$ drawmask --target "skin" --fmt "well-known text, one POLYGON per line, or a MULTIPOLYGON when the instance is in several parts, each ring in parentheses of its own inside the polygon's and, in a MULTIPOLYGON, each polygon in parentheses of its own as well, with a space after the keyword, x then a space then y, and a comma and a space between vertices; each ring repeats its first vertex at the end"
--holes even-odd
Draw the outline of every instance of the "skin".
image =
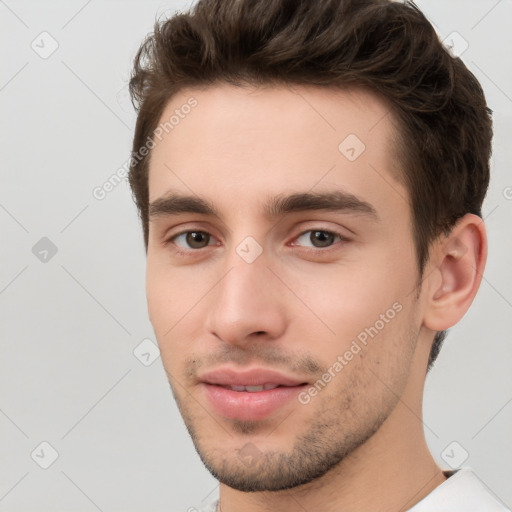
POLYGON ((220 482, 221 511, 320 510, 369 511, 408 510, 446 479, 425 445, 422 400, 429 351, 435 332, 453 326, 467 311, 478 289, 488 249, 482 219, 470 214, 460 219, 450 235, 435 240, 419 291, 415 287, 418 277, 407 191, 397 178, 398 165, 393 156, 394 125, 387 104, 367 90, 344 91, 309 87, 237 87, 220 83, 211 87, 182 90, 166 105, 162 122, 193 95, 199 104, 152 149, 149 176, 150 203, 172 190, 205 198, 219 209, 223 219, 195 213, 154 217, 150 222, 146 277, 148 310, 172 390, 200 457, 220 482), (276 370, 313 385, 367 326, 371 326, 395 303, 401 304, 401 311, 306 405, 294 399, 264 420, 242 422, 220 416, 205 398, 197 375, 226 364, 239 369, 254 364, 276 370), (300 211, 269 220, 262 213, 262 203, 270 196, 284 193, 344 190, 373 205, 379 217, 377 221, 353 212, 300 211), (348 134, 356 134, 367 148, 351 162, 337 148, 348 134), (254 238, 264 251, 249 264, 235 250, 248 235, 254 238), (309 230, 341 233, 348 241, 333 238, 330 247, 319 247, 309 230), (185 230, 206 232, 211 236, 193 247, 185 236, 174 237, 185 230), (248 450, 253 457, 249 465, 239 456, 248 450))

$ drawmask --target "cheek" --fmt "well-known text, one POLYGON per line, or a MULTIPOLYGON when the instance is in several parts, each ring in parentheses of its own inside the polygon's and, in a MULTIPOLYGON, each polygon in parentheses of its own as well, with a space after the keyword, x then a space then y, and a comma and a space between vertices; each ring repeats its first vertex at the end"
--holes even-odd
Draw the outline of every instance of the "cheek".
POLYGON ((149 318, 154 330, 161 353, 162 359, 167 369, 171 354, 180 348, 174 346, 177 340, 184 338, 176 335, 182 328, 191 299, 188 295, 190 292, 188 288, 184 288, 183 284, 179 279, 179 273, 170 274, 169 270, 149 260, 146 275, 146 293, 149 318))
POLYGON ((166 281, 161 270, 149 255, 146 270, 146 294, 149 317, 158 337, 160 333, 162 323, 165 319, 164 311, 172 312, 173 308, 169 307, 172 302, 172 297, 170 293, 172 289, 166 281))
MULTIPOLYGON (((305 311, 307 320, 316 324, 317 332, 321 332, 331 341, 335 340, 341 343, 345 340, 350 340, 377 322, 380 328, 382 322, 388 324, 390 319, 394 319, 397 311, 403 303, 410 290, 412 275, 404 264, 400 273, 393 259, 389 258, 387 262, 382 259, 372 262, 361 262, 356 264, 318 265, 313 272, 302 272, 298 270, 292 278, 294 282, 299 283, 297 294, 310 311, 305 311)), ((297 302, 296 308, 303 307, 297 302)))
POLYGON ((146 272, 146 292, 149 315, 154 328, 160 333, 165 333, 182 319, 187 313, 201 298, 208 289, 205 274, 173 266, 166 261, 164 257, 148 256, 146 272))
POLYGON ((146 292, 149 318, 154 330, 161 353, 163 363, 168 372, 176 373, 180 360, 194 353, 194 344, 190 341, 204 339, 204 323, 201 321, 207 299, 207 294, 218 280, 216 272, 195 270, 191 267, 185 268, 172 267, 164 258, 148 257, 146 276, 146 292))
POLYGON ((327 362, 337 375, 325 398, 327 402, 338 403, 341 396, 347 396, 355 418, 369 418, 377 411, 381 412, 396 402, 396 398, 402 394, 407 382, 413 358, 418 332, 413 323, 413 309, 411 303, 405 301, 384 310, 382 318, 378 312, 378 308, 364 319, 362 314, 357 321, 347 315, 347 327, 340 321, 338 325, 338 338, 335 343, 323 344, 323 360, 327 362), (338 367, 333 367, 337 361, 338 367))

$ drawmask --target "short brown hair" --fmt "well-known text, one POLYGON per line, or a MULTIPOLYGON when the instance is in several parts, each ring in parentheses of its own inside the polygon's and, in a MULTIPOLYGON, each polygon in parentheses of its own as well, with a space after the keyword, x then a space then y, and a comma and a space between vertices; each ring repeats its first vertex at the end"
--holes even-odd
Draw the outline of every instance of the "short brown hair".
MULTIPOLYGON (((387 0, 199 0, 189 11, 155 23, 154 31, 142 44, 135 58, 130 88, 133 104, 138 111, 129 176, 129 180, 142 223, 146 251, 148 246, 149 218, 148 170, 150 154, 141 158, 138 151, 153 133, 168 102, 180 90, 189 86, 208 86, 220 81, 235 85, 292 84, 343 88, 364 86, 387 100, 398 123, 400 134, 396 149, 401 168, 400 176, 409 193, 419 274, 421 282, 431 243, 442 234, 448 234, 458 219, 470 212, 481 217, 481 207, 488 187, 492 132, 491 110, 487 107, 483 91, 477 80, 460 59, 453 56, 445 49, 431 24, 413 2, 400 3, 387 0)), ((436 333, 428 364, 429 370, 437 356, 446 331, 436 333)))

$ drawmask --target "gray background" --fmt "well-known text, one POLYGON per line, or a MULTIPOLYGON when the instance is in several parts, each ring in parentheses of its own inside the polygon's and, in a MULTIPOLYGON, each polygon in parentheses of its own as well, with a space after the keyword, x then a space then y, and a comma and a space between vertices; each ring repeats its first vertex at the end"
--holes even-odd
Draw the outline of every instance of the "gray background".
MULTIPOLYGON (((198 506, 218 493, 216 481, 201 466, 172 398, 161 362, 149 345, 136 349, 143 339, 155 340, 147 315, 144 285, 145 258, 140 227, 127 182, 122 182, 99 201, 92 193, 128 160, 135 118, 126 89, 132 59, 143 37, 151 30, 156 15, 167 15, 190 4, 179 1, 74 1, 48 2, 0 0, 0 129, 2 185, 0 191, 0 214, 3 232, 0 269, 1 333, 0 384, 0 511, 169 511, 198 506), (40 467, 52 463, 52 448, 59 456, 46 470, 40 467), (46 236, 58 251, 53 255, 50 246, 46 236)), ((502 501, 512 507, 512 440, 511 322, 512 302, 512 238, 510 233, 512 202, 512 143, 512 62, 511 0, 447 1, 418 1, 443 40, 455 30, 469 45, 461 57, 481 81, 494 114, 495 132, 491 187, 483 208, 489 235, 489 257, 481 289, 468 315, 451 331, 435 368, 428 377, 425 398, 426 437, 433 454, 443 467, 465 461, 502 501)), ((452 35, 455 51, 463 50, 463 40, 452 35)))

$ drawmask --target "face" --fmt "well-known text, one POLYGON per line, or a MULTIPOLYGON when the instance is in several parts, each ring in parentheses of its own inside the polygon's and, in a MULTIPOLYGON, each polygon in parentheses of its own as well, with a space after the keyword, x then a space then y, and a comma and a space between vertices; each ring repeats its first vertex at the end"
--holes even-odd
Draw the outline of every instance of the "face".
POLYGON ((168 126, 152 151, 149 175, 150 219, 147 261, 147 294, 149 313, 173 393, 201 459, 216 478, 233 488, 245 491, 279 490, 311 482, 327 473, 365 443, 391 414, 406 385, 421 324, 414 284, 418 278, 406 189, 396 180, 397 168, 392 149, 393 128, 387 106, 369 92, 299 87, 238 88, 230 85, 217 85, 206 88, 183 90, 171 99, 161 119, 163 124, 180 111, 179 121, 168 126))

